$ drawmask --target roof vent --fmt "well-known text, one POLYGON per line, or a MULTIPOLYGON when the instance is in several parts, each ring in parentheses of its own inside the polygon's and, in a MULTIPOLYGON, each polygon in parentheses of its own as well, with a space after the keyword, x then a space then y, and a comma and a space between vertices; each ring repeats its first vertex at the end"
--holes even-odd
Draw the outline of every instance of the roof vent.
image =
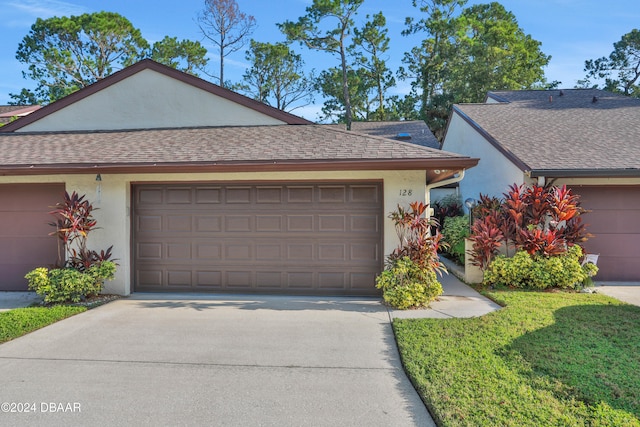
POLYGON ((599 99, 595 96, 593 96, 592 101, 592 103, 596 103, 598 100, 599 99))
POLYGON ((396 139, 406 141, 411 140, 411 138, 412 138, 410 133, 399 133, 396 135, 396 139))
POLYGON ((559 96, 563 97, 561 96, 564 96, 564 91, 562 90, 560 90, 559 95, 559 96))

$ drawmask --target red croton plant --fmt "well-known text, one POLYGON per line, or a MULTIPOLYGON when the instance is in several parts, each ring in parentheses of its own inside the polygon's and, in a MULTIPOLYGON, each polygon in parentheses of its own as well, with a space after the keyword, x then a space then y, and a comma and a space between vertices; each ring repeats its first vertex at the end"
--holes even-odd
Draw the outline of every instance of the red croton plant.
POLYGON ((490 264, 502 244, 514 245, 516 249, 527 251, 530 255, 551 256, 564 254, 570 246, 584 242, 589 236, 580 215, 586 211, 580 205, 579 196, 574 194, 565 186, 560 187, 550 186, 541 187, 536 185, 528 186, 515 184, 509 187, 509 192, 504 194, 503 200, 481 194, 479 203, 474 210, 475 221, 472 227, 470 239, 473 243, 471 254, 473 263, 484 269, 490 264))
POLYGON ((438 250, 443 243, 441 242, 442 236, 438 231, 432 233, 432 230, 437 228, 437 220, 434 218, 429 218, 424 214, 429 206, 421 202, 414 202, 409 205, 409 209, 405 209, 401 206, 398 206, 397 210, 391 213, 389 217, 393 220, 400 243, 400 245, 388 256, 388 261, 393 262, 407 256, 421 268, 439 272, 446 272, 446 269, 439 259, 438 254, 438 250))
POLYGON ((96 263, 110 259, 112 255, 112 247, 99 252, 87 249, 86 245, 88 233, 96 229, 97 222, 93 217, 94 206, 86 199, 75 192, 71 194, 65 192, 63 202, 56 204, 55 210, 50 212, 57 220, 49 224, 55 227, 56 231, 50 234, 57 236, 62 247, 58 246, 58 267, 69 267, 84 271, 96 263), (63 253, 66 252, 66 258, 63 253))

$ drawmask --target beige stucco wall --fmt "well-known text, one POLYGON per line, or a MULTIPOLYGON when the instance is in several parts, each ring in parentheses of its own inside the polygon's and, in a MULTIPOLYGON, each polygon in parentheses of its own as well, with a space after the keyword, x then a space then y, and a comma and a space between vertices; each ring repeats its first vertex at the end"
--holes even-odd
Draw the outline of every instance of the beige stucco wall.
POLYGON ((127 295, 132 290, 131 275, 131 183, 159 182, 246 181, 250 182, 269 181, 290 181, 313 180, 321 181, 376 180, 383 180, 384 202, 384 256, 388 255, 396 246, 398 242, 394 227, 387 215, 400 204, 406 207, 410 203, 417 200, 429 202, 425 189, 426 171, 354 171, 332 172, 284 172, 238 173, 172 174, 101 175, 102 181, 98 184, 95 174, 85 175, 0 177, 0 184, 13 183, 65 182, 67 191, 75 191, 86 196, 96 206, 95 216, 100 229, 93 232, 89 239, 88 244, 91 249, 105 249, 110 246, 114 245, 114 255, 119 265, 115 280, 107 283, 105 287, 106 292, 127 295))
POLYGON ((205 126, 223 126, 262 125, 284 124, 283 122, 248 108, 152 70, 146 69, 20 129, 16 132, 39 131, 94 130, 130 129, 205 126))
POLYGON ((485 139, 463 119, 458 114, 453 113, 443 145, 443 150, 457 153, 474 158, 479 158, 480 160, 477 166, 466 171, 465 177, 460 184, 460 194, 463 201, 469 198, 477 199, 480 193, 492 196, 500 196, 508 190, 508 186, 515 183, 519 185, 525 182, 525 174, 485 139))

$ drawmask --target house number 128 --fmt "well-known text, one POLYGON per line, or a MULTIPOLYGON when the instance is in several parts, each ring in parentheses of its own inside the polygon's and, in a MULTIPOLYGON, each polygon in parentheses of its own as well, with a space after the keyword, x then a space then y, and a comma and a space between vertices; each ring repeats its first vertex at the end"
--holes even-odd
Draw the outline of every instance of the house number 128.
POLYGON ((400 196, 411 196, 413 191, 411 190, 413 189, 401 189, 399 193, 400 196))

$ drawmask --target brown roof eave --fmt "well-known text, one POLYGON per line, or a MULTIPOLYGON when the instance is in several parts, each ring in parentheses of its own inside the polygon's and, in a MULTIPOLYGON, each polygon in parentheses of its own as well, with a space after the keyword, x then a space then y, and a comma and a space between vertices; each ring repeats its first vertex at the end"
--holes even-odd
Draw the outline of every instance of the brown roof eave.
POLYGON ((25 175, 86 174, 93 173, 111 173, 115 174, 152 173, 235 172, 298 171, 376 170, 414 170, 445 169, 466 169, 477 165, 479 159, 467 158, 434 158, 428 159, 337 160, 325 161, 283 161, 261 162, 217 162, 195 163, 148 163, 126 164, 61 164, 0 166, 0 176, 25 175))
POLYGON ((640 169, 636 168, 630 168, 626 169, 542 169, 532 170, 527 173, 532 178, 542 177, 557 178, 598 178, 621 177, 640 177, 640 169))

